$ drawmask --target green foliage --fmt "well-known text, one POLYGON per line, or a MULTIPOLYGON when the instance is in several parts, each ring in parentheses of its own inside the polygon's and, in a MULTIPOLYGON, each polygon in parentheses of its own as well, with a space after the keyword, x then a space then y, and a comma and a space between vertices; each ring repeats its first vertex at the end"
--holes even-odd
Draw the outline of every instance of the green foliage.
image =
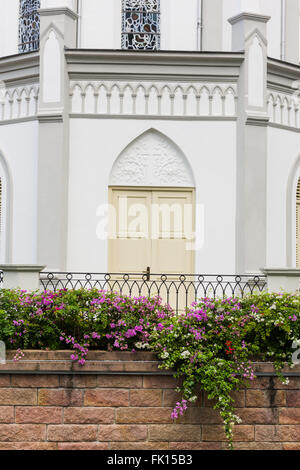
POLYGON ((292 367, 293 344, 300 345, 300 295, 262 293, 242 298, 232 298, 215 300, 206 298, 196 303, 182 315, 176 316, 169 306, 164 306, 159 298, 131 297, 95 290, 82 289, 28 294, 23 291, 0 290, 0 338, 10 349, 69 349, 73 351, 71 359, 83 365, 89 349, 116 350, 150 350, 157 353, 162 362, 161 367, 174 370, 175 377, 182 378, 182 402, 177 404, 172 413, 174 420, 186 410, 187 402, 197 400, 197 386, 207 393, 222 416, 230 448, 232 448, 233 425, 241 421, 235 413, 232 393, 255 379, 253 364, 256 360, 273 362, 278 375, 285 384, 286 380, 280 372, 286 362, 292 367))
POLYGON ((8 349, 28 348, 33 349, 48 349, 52 350, 69 349, 76 344, 88 344, 89 349, 100 349, 107 350, 116 349, 123 350, 134 349, 134 344, 138 343, 145 349, 149 347, 148 340, 151 328, 158 320, 160 314, 173 315, 170 308, 162 305, 160 298, 130 297, 100 291, 96 289, 62 290, 58 292, 28 293, 24 291, 2 290, 0 292, 0 339, 6 343, 8 349), (68 343, 65 338, 72 338, 68 343))
MULTIPOLYGON (((158 354, 162 362, 162 368, 175 369, 177 377, 182 377, 182 391, 184 402, 197 400, 195 389, 198 384, 215 403, 214 407, 219 410, 224 422, 226 435, 231 449, 232 441, 233 425, 241 421, 235 414, 232 393, 255 378, 253 360, 272 361, 282 382, 287 383, 280 371, 285 362, 292 366, 293 342, 300 339, 300 295, 262 293, 240 299, 202 300, 177 319, 165 317, 150 338, 151 346, 158 354)), ((177 417, 178 412, 175 408, 173 417, 177 417)))

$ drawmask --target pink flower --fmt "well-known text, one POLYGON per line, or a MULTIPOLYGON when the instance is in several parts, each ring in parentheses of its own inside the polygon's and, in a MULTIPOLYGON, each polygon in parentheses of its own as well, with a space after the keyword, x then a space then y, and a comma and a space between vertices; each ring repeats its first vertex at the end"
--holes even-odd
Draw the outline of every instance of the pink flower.
POLYGON ((95 339, 100 339, 100 335, 98 333, 94 332, 92 334, 92 338, 95 339))

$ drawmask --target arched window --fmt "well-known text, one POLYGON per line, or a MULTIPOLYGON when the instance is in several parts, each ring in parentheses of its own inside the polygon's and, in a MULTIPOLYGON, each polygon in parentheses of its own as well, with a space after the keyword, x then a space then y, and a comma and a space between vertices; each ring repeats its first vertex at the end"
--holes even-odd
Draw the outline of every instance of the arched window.
POLYGON ((35 51, 39 49, 40 33, 40 16, 38 10, 40 7, 40 0, 20 0, 19 19, 19 53, 35 51))
POLYGON ((298 183, 297 187, 296 206, 296 264, 297 268, 300 268, 300 177, 298 183))
POLYGON ((159 50, 160 46, 160 0, 122 0, 122 49, 133 50, 159 50))

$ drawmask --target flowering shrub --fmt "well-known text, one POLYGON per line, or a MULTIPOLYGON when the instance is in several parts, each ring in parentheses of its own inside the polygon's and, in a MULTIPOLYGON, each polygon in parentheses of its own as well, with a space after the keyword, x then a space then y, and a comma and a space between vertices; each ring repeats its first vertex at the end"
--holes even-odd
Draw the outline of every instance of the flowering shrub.
POLYGON ((150 299, 141 296, 132 298, 102 291, 81 289, 76 291, 68 290, 62 290, 56 293, 52 292, 36 293, 29 294, 25 291, 0 290, 0 338, 12 349, 73 349, 71 359, 83 365, 89 349, 132 351, 137 347, 141 349, 150 348, 149 337, 154 326, 159 324, 162 318, 173 315, 171 308, 163 305, 158 297, 150 299))
POLYGON ((183 402, 177 404, 173 412, 174 418, 186 408, 187 401, 196 401, 197 397, 195 391, 196 387, 199 383, 202 390, 206 391, 209 399, 215 400, 215 408, 219 409, 225 425, 225 432, 232 449, 232 441, 233 425, 242 421, 235 415, 231 393, 255 378, 252 362, 257 359, 261 361, 272 361, 277 372, 283 383, 287 383, 280 371, 284 364, 288 362, 292 368, 292 344, 300 338, 300 296, 284 294, 269 294, 265 293, 240 299, 229 298, 222 300, 205 299, 195 304, 183 315, 175 319, 167 317, 163 319, 160 328, 155 327, 150 339, 152 347, 158 354, 163 363, 161 367, 176 370, 175 376, 183 378, 182 388, 183 402))
POLYGON ((71 349, 71 359, 84 365, 88 351, 92 349, 131 351, 146 349, 157 353, 162 362, 160 367, 174 370, 174 376, 182 378, 182 400, 176 404, 172 413, 173 420, 184 413, 189 403, 197 399, 196 388, 198 384, 215 402, 214 408, 218 408, 223 419, 230 449, 232 446, 233 425, 241 421, 235 414, 232 392, 246 385, 248 380, 253 380, 255 376, 252 363, 256 360, 273 362, 279 377, 285 381, 280 371, 286 362, 292 367, 293 343, 300 339, 300 295, 259 293, 242 299, 229 298, 221 300, 203 299, 194 305, 184 314, 176 316, 169 306, 163 306, 160 298, 129 297, 103 291, 82 289, 77 291, 67 291, 36 293, 21 291, 0 290, 0 339, 17 352, 14 360, 22 359, 24 349, 71 349))

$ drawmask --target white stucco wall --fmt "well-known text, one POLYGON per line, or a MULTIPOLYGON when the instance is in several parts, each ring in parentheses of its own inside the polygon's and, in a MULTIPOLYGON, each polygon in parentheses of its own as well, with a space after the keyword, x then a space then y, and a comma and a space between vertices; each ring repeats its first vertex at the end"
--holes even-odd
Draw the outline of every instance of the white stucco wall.
MULTIPOLYGON (((121 47, 121 0, 110 0, 109 4, 106 0, 82 0, 81 39, 81 48, 93 48, 108 49, 121 47), (98 22, 102 18, 106 19, 101 23, 101 29, 98 22)), ((197 50, 197 10, 198 0, 185 0, 183 5, 183 0, 161 0, 161 50, 197 50)), ((271 16, 268 26, 268 55, 275 58, 280 58, 281 22, 281 0, 223 0, 223 12, 214 12, 223 16, 223 51, 230 51, 232 31, 228 19, 233 16, 245 11, 263 14, 271 16)), ((295 31, 295 41, 299 40, 295 31)), ((204 17, 204 21, 210 20, 204 17)))
POLYGON ((296 182, 300 176, 300 160, 297 168, 295 166, 300 154, 300 133, 292 131, 274 128, 268 128, 268 161, 267 166, 268 170, 267 189, 267 263, 268 267, 283 267, 287 265, 287 238, 291 229, 291 240, 292 261, 294 268, 296 264, 296 225, 295 221, 296 213, 296 182), (287 228, 287 220, 288 215, 287 210, 292 216, 291 227, 287 228), (289 189, 293 196, 292 201, 287 200, 289 189))
POLYGON ((85 1, 83 0, 81 9, 80 32, 80 47, 88 49, 90 48, 107 49, 121 49, 121 9, 120 0, 111 0, 108 2, 105 0, 91 0, 85 1))
MULTIPOLYGON (((121 48, 121 26, 122 22, 121 13, 122 4, 121 0, 88 0, 82 0, 80 35, 80 47, 84 48, 117 49, 121 48)), ((197 0, 185 0, 184 5, 184 15, 183 10, 182 0, 161 0, 161 50, 196 50, 197 42, 197 0)))
MULTIPOLYGON (((80 48, 107 49, 119 49, 121 45, 121 0, 81 0, 81 13, 79 24, 78 40, 80 48)), ((197 50, 197 8, 198 0, 161 0, 161 50, 197 50)), ((281 25, 281 0, 223 0, 223 11, 213 13, 222 16, 223 30, 222 50, 231 51, 231 27, 227 19, 243 11, 247 11, 264 14, 271 16, 268 26, 268 55, 280 59, 281 25)), ((0 0, 0 57, 18 53, 18 32, 19 0, 0 0)), ((77 11, 77 0, 42 0, 41 8, 67 7, 77 11)), ((295 41, 299 42, 299 32, 295 30, 295 41)), ((204 18, 204 22, 210 19, 204 18)))
POLYGON ((182 0, 161 0, 161 50, 197 50, 197 0, 184 0, 184 5, 182 4, 182 0))
POLYGON ((36 263, 37 227, 37 175, 38 153, 38 123, 34 121, 0 126, 0 150, 6 161, 11 176, 12 186, 12 230, 13 234, 12 243, 12 263, 27 264, 36 263))
MULTIPOLYGON (((81 48, 121 48, 121 0, 110 0, 109 4, 106 0, 82 0, 81 43, 81 48), (99 29, 99 18, 106 18, 102 23, 99 29)), ((197 50, 197 10, 198 0, 184 0, 184 5, 182 0, 161 0, 161 50, 197 50)), ((268 53, 271 57, 280 58, 281 5, 281 0, 223 0, 223 12, 214 12, 214 14, 223 14, 223 51, 231 51, 231 26, 227 20, 236 14, 246 11, 264 14, 271 16, 268 26, 268 53)), ((210 21, 204 17, 203 21, 210 21)), ((299 40, 296 34, 295 40, 299 40)))
POLYGON ((76 10, 77 6, 77 0, 41 0, 41 8, 48 8, 63 7, 67 7, 71 9, 76 10))
POLYGON ((97 239, 96 228, 101 219, 96 216, 98 206, 108 203, 108 184, 110 171, 114 161, 122 151, 131 141, 150 128, 154 128, 167 136, 177 144, 187 157, 193 169, 196 182, 196 203, 204 205, 204 246, 196 255, 196 271, 207 273, 235 273, 235 203, 236 181, 236 124, 232 122, 195 122, 147 120, 89 119, 71 119, 70 127, 69 219, 68 242, 68 270, 100 272, 107 270, 107 242, 97 239))

